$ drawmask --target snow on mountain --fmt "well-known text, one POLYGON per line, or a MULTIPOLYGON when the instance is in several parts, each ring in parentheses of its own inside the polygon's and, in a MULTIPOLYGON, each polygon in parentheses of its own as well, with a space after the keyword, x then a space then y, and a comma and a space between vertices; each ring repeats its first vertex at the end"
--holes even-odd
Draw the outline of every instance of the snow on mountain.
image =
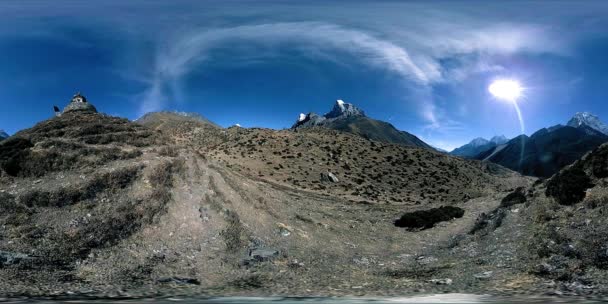
POLYGON ((367 117, 361 109, 352 104, 339 99, 334 104, 332 109, 326 114, 322 116, 314 113, 304 114, 300 114, 297 120, 291 129, 295 130, 316 127, 322 127, 358 135, 370 140, 404 145, 421 147, 430 149, 431 147, 414 135, 407 132, 398 130, 390 123, 367 117))
POLYGON ((0 131, 0 140, 2 140, 9 137, 9 136, 5 131, 1 130, 0 131))
POLYGON ((567 125, 578 128, 584 125, 591 128, 596 130, 604 134, 608 135, 608 126, 604 123, 596 116, 588 112, 578 112, 568 121, 567 125))
POLYGON ((510 141, 503 135, 498 136, 494 136, 489 140, 480 137, 474 139, 469 143, 453 150, 450 154, 459 156, 472 158, 483 152, 487 151, 491 149, 504 144, 510 141))
POLYGON ((468 145, 472 146, 473 147, 479 147, 487 144, 491 141, 489 141, 487 139, 479 137, 472 140, 468 145))
POLYGON ((325 118, 329 119, 336 118, 340 118, 338 117, 344 118, 354 116, 365 116, 364 112, 360 109, 352 104, 344 102, 343 100, 337 100, 336 103, 330 112, 324 115, 325 118))
POLYGON ((509 141, 510 140, 503 135, 499 135, 501 136, 495 136, 490 139, 490 142, 495 143, 493 144, 499 145, 503 144, 509 141))

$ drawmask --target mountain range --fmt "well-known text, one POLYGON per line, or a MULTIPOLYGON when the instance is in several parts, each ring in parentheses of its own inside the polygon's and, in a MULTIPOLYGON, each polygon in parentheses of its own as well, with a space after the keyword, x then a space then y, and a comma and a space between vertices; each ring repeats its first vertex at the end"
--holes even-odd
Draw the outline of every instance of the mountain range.
POLYGON ((322 116, 315 113, 301 114, 296 122, 291 128, 293 130, 299 130, 316 127, 321 127, 350 133, 355 134, 367 139, 387 143, 392 143, 407 146, 412 146, 433 149, 432 147, 414 135, 407 132, 396 129, 392 124, 367 117, 362 110, 350 103, 347 103, 341 100, 337 100, 330 112, 322 116))
POLYGON ((608 142, 608 127, 595 115, 585 112, 575 113, 566 125, 557 125, 539 130, 530 136, 522 135, 501 144, 485 146, 481 144, 481 149, 475 150, 473 142, 451 152, 451 154, 481 160, 493 162, 526 175, 548 177, 580 158, 586 153, 594 149, 603 143, 608 142), (462 151, 471 153, 465 155, 462 151))

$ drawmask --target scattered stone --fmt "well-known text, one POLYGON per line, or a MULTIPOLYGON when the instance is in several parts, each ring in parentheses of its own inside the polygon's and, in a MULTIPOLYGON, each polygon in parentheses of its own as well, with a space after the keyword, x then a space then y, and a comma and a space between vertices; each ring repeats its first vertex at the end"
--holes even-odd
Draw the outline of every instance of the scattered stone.
POLYGON ((369 261, 371 260, 365 257, 361 257, 363 258, 357 258, 353 259, 353 262, 358 265, 368 266, 371 262, 369 261))
POLYGON ((480 279, 488 279, 493 275, 493 271, 484 271, 486 272, 479 273, 474 275, 475 278, 480 279))
POLYGON ((448 278, 443 278, 445 279, 434 279, 428 280, 428 282, 433 283, 437 285, 451 285, 453 283, 452 279, 448 278))
POLYGON ((288 265, 289 267, 294 268, 301 268, 305 266, 305 264, 296 259, 293 259, 295 260, 289 262, 288 265))
POLYGON ((430 256, 420 256, 416 258, 417 262, 422 265, 427 265, 438 261, 438 258, 430 256))
POLYGON ((268 261, 278 256, 279 254, 278 250, 270 249, 259 248, 257 249, 250 250, 249 255, 250 258, 256 261, 262 262, 264 261, 268 261))

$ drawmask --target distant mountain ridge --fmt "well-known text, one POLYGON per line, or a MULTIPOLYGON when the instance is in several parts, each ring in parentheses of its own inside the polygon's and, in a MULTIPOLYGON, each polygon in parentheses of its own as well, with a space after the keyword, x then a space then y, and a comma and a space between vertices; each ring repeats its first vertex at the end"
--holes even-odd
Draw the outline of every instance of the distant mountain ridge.
POLYGON ((300 114, 298 119, 291 128, 293 130, 305 129, 315 127, 320 127, 342 131, 358 135, 368 139, 382 142, 433 149, 432 147, 414 135, 407 132, 396 129, 392 124, 367 117, 363 110, 350 103, 347 103, 342 100, 337 100, 330 112, 322 116, 315 113, 300 114))
POLYGON ((5 139, 6 138, 10 137, 9 136, 4 130, 0 130, 0 141, 5 139))
POLYGON ((450 154, 469 158, 473 158, 483 152, 496 147, 500 145, 505 144, 509 140, 503 135, 499 136, 495 136, 488 140, 484 138, 479 137, 474 139, 469 143, 453 150, 450 154))
POLYGON ((530 136, 521 135, 511 140, 505 144, 492 147, 478 154, 474 158, 480 160, 490 161, 519 172, 523 174, 544 177, 551 176, 562 168, 572 163, 588 152, 608 141, 608 135, 602 131, 607 129, 605 124, 596 116, 589 113, 582 112, 574 115, 566 125, 557 125, 539 130, 530 136))

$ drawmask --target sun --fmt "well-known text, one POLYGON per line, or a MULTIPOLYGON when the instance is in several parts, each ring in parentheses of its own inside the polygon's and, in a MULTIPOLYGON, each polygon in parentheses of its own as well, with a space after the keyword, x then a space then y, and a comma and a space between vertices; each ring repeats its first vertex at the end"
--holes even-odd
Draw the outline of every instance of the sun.
POLYGON ((519 82, 515 80, 509 79, 499 79, 501 80, 496 80, 492 82, 488 88, 488 90, 494 97, 511 102, 516 102, 522 94, 523 89, 519 82))

